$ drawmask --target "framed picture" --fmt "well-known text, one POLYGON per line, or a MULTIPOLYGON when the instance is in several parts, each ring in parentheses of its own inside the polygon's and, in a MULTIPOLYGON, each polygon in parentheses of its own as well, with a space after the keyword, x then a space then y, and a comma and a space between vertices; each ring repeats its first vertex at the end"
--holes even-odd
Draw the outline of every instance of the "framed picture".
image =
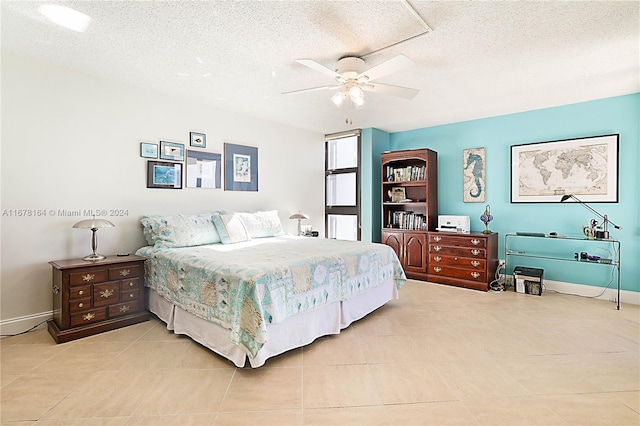
POLYGON ((206 134, 202 133, 190 132, 190 146, 194 147, 205 148, 206 148, 206 134))
POLYGON ((186 187, 191 188, 221 188, 221 171, 222 167, 221 154, 198 151, 187 150, 186 169, 186 187))
POLYGON ((258 148, 240 145, 224 143, 225 173, 225 190, 252 191, 258 191, 258 148))
POLYGON ((484 148, 463 149, 463 202, 485 202, 486 183, 485 174, 486 157, 484 148))
POLYGON ((158 158, 158 144, 152 143, 141 142, 140 145, 140 156, 144 158, 158 158))
POLYGON ((185 149, 184 144, 177 143, 164 141, 160 141, 160 159, 178 161, 184 161, 184 155, 185 149))
POLYGON ((584 202, 618 202, 618 178, 619 134, 606 135, 511 146, 511 203, 559 203, 563 195, 574 195, 584 202))
POLYGON ((182 163, 155 161, 147 161, 147 188, 182 189, 182 163))

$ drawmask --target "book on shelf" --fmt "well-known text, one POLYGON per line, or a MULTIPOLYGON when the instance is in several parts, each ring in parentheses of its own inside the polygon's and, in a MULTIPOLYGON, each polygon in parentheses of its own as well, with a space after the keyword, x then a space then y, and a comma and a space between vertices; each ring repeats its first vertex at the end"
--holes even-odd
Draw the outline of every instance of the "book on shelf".
POLYGON ((394 228, 406 230, 426 230, 427 221, 424 215, 415 213, 411 211, 397 211, 395 212, 389 211, 387 220, 389 228, 394 228))
POLYGON ((403 182, 408 181, 420 181, 426 179, 426 168, 423 164, 423 166, 412 166, 400 167, 386 166, 386 173, 387 181, 403 182))

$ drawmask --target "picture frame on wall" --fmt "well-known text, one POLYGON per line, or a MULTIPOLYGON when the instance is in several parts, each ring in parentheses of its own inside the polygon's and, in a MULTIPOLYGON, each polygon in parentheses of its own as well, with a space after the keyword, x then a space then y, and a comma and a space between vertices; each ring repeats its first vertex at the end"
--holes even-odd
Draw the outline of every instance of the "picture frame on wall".
POLYGON ((224 143, 225 190, 248 191, 258 191, 258 148, 248 146, 224 143))
POLYGON ((172 142, 164 141, 160 141, 160 159, 166 160, 179 161, 184 161, 185 148, 184 144, 172 142))
POLYGON ((147 188, 176 189, 182 189, 182 163, 155 161, 149 160, 147 163, 147 188))
POLYGON ((486 155, 484 146, 479 148, 463 149, 463 202, 485 202, 486 188, 486 155))
POLYGON ((511 203, 560 203, 563 195, 574 195, 584 202, 618 202, 618 180, 619 134, 606 135, 515 145, 511 146, 511 203))
POLYGON ((194 132, 190 132, 190 147, 206 148, 206 134, 202 133, 194 132))
POLYGON ((212 153, 199 151, 187 150, 186 169, 186 188, 202 188, 221 189, 221 173, 222 165, 221 154, 217 153, 212 153))
POLYGON ((145 142, 141 142, 140 145, 140 156, 144 158, 158 158, 158 144, 145 142))

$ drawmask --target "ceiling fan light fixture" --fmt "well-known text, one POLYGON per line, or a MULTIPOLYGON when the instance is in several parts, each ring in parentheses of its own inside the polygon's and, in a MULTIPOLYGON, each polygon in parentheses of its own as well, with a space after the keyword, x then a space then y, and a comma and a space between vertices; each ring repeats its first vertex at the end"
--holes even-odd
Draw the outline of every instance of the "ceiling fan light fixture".
POLYGON ((364 93, 362 89, 362 88, 357 85, 354 85, 349 88, 349 93, 351 100, 355 103, 359 100, 363 100, 364 98, 364 93))
POLYGON ((340 107, 343 103, 346 98, 346 93, 341 91, 336 93, 331 97, 331 101, 338 107, 340 107))

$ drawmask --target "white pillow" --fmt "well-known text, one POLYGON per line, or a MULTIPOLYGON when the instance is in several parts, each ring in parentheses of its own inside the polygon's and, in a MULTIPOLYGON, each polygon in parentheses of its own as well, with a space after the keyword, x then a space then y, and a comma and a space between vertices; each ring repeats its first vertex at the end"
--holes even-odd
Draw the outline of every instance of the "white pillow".
POLYGON ((277 210, 272 210, 268 211, 260 211, 251 213, 247 212, 240 212, 236 213, 241 218, 250 237, 251 238, 260 238, 280 236, 284 235, 284 231, 277 210))
POLYGON ((231 244, 244 241, 247 241, 251 239, 246 229, 242 220, 239 215, 234 213, 230 214, 225 214, 215 213, 212 217, 213 222, 223 244, 231 244))

